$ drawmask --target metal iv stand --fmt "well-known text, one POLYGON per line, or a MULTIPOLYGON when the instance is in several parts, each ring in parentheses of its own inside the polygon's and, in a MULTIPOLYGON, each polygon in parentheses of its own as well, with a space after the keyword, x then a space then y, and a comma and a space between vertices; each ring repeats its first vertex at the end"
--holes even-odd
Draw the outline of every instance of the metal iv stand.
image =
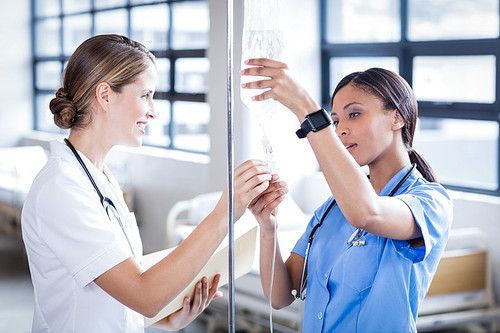
POLYGON ((227 66, 227 139, 228 143, 227 156, 228 180, 228 238, 229 248, 228 261, 229 265, 228 280, 229 297, 228 314, 228 332, 235 333, 235 313, 234 260, 234 195, 233 154, 233 117, 232 113, 233 107, 233 94, 232 90, 233 82, 232 74, 233 52, 232 46, 233 38, 233 0, 226 0, 227 34, 226 42, 227 48, 226 62, 227 66))

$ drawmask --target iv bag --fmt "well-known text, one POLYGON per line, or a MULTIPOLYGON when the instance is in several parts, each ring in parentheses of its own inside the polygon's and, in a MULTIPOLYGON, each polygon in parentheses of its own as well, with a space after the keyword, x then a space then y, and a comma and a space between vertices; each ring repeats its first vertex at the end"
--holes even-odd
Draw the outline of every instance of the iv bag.
MULTIPOLYGON (((252 58, 267 58, 277 60, 282 60, 283 47, 282 28, 281 0, 244 0, 244 22, 242 43, 242 60, 241 67, 242 69, 250 67, 242 63, 246 60, 252 58)), ((253 112, 254 112, 259 120, 261 127, 271 119, 277 109, 277 102, 272 100, 258 101, 252 101, 250 98, 260 94, 266 90, 252 89, 242 89, 240 90, 242 102, 253 112)), ((241 83, 245 83, 263 79, 263 77, 241 76, 241 83)))

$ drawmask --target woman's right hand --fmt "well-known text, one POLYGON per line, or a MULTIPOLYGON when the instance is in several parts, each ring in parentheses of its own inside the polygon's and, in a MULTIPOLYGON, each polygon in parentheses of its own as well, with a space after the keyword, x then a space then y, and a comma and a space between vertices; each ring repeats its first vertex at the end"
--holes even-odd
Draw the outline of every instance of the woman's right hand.
POLYGON ((286 64, 279 61, 263 58, 246 59, 244 64, 251 66, 240 71, 241 76, 257 76, 262 78, 258 80, 241 84, 243 89, 267 89, 263 92, 253 97, 252 100, 259 101, 270 99, 276 100, 292 111, 296 115, 300 121, 308 114, 319 109, 319 105, 300 83, 292 74, 286 64))
MULTIPOLYGON (((250 202, 265 191, 269 186, 272 176, 271 172, 267 164, 267 162, 259 160, 248 160, 236 168, 234 169, 234 215, 235 221, 239 219, 244 213, 250 202)), ((228 190, 227 183, 219 201, 217 207, 226 211, 228 208, 228 190)))
POLYGON ((276 220, 275 219, 275 211, 279 204, 283 201, 288 190, 284 181, 278 181, 278 176, 274 174, 269 187, 264 192, 257 197, 250 203, 248 208, 254 215, 260 226, 262 232, 268 232, 266 231, 274 232, 276 220))

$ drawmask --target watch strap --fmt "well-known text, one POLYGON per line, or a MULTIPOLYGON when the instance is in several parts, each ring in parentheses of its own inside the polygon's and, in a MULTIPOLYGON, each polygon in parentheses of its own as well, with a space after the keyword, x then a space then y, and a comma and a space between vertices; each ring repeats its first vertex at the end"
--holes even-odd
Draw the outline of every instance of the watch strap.
POLYGON ((326 110, 323 108, 319 110, 307 115, 305 120, 301 124, 299 129, 296 131, 296 135, 301 139, 306 137, 310 131, 316 132, 329 126, 332 124, 332 120, 326 110), (320 122, 318 123, 317 115, 320 117, 320 122), (315 125, 316 122, 316 127, 315 125))
POLYGON ((301 139, 306 137, 309 132, 312 131, 313 128, 311 123, 307 117, 306 117, 305 121, 301 124, 299 129, 296 131, 296 135, 301 139))

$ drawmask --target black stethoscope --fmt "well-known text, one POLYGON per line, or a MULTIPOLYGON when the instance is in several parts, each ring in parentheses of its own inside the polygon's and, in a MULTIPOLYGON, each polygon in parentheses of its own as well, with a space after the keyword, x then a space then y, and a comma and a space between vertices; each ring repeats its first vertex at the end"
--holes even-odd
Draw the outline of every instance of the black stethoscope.
POLYGON ((101 203, 108 217, 111 221, 110 211, 118 222, 125 236, 131 250, 133 256, 136 257, 132 246, 124 227, 118 212, 114 204, 111 199, 102 195, 88 169, 78 153, 69 140, 65 138, 64 140, 66 144, 70 149, 73 153, 85 172, 90 181, 95 189, 99 197, 101 203))
MULTIPOLYGON (((306 296, 305 290, 306 288, 307 280, 304 280, 305 275, 305 271, 307 266, 308 257, 310 248, 314 238, 315 238, 317 229, 322 225, 326 217, 330 211, 334 206, 336 204, 336 200, 334 200, 328 207, 325 212, 322 216, 319 223, 315 225, 309 235, 304 262, 301 279, 300 288, 299 294, 297 296, 297 290, 292 290, 291 292, 295 299, 305 300, 306 296)), ((359 228, 358 227, 348 239, 347 243, 349 247, 354 246, 363 246, 367 243, 362 239, 367 233, 366 231, 359 228)), ((396 192, 403 184, 413 172, 417 164, 412 164, 411 168, 389 194, 388 196, 393 196, 396 192)))

